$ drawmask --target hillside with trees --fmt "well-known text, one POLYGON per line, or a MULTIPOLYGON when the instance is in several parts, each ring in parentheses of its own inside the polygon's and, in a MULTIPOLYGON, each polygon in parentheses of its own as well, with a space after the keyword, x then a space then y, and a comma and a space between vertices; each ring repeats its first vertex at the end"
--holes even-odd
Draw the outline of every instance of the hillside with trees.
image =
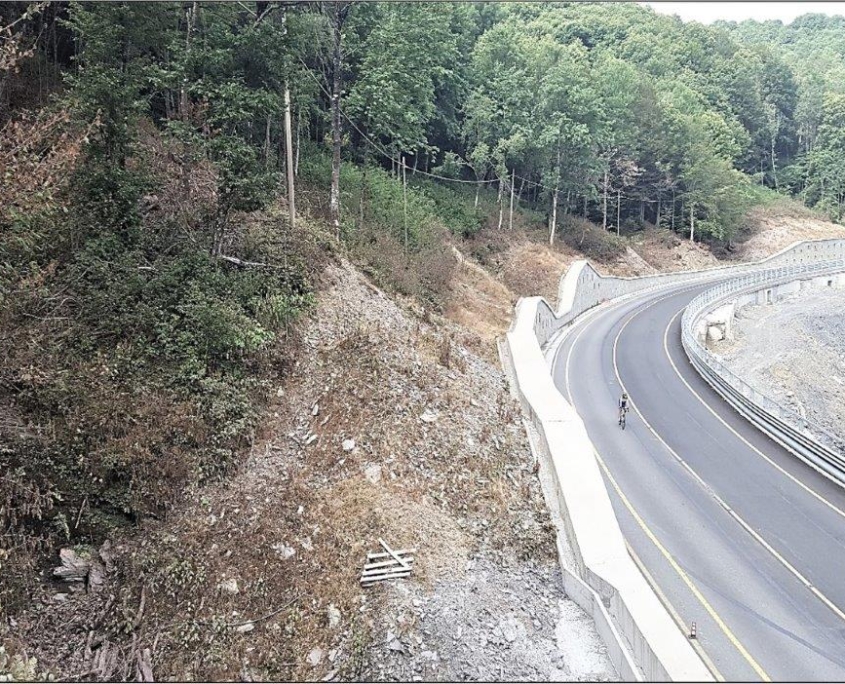
MULTIPOLYGON (((415 3, 271 1, 216 3, 194 2, 8 2, 0 4, 0 601, 0 641, 28 652, 6 626, 32 609, 61 548, 98 549, 105 540, 133 539, 140 558, 149 532, 167 547, 173 516, 236 476, 259 444, 306 367, 327 383, 335 381, 315 359, 325 352, 336 365, 359 353, 378 357, 377 333, 343 332, 329 352, 309 337, 327 292, 366 276, 362 290, 403 301, 410 346, 435 365, 441 385, 470 367, 496 374, 493 338, 505 329, 517 295, 553 292, 561 270, 575 258, 590 257, 606 269, 632 276, 668 266, 648 254, 672 253, 672 268, 697 267, 737 256, 751 216, 772 207, 809 222, 842 221, 845 196, 845 19, 806 15, 793 23, 687 24, 633 3, 415 3)), ((176 678, 236 677, 240 665, 214 650, 202 664, 180 662, 178 643, 203 644, 198 622, 167 632, 166 610, 202 611, 216 584, 172 549, 174 555, 124 563, 118 592, 85 622, 48 624, 57 653, 70 632, 83 641, 106 621, 125 652, 126 670, 98 670, 116 677, 135 676, 137 629, 155 614, 162 640, 161 670, 176 678), (145 578, 158 578, 170 593, 147 599, 145 578)), ((520 500, 503 472, 528 453, 500 382, 484 382, 495 414, 483 419, 508 426, 508 446, 484 427, 491 463, 470 464, 485 522, 507 518, 508 506, 529 505, 528 524, 540 528, 536 476, 520 500)), ((261 672, 276 679, 304 675, 280 651, 261 672)), ((45 666, 56 675, 95 676, 53 654, 45 666)), ((397 383, 417 377, 419 359, 395 359, 397 383)), ((464 521, 468 502, 441 492, 433 497, 464 521)), ((364 636, 345 674, 366 679, 364 636)), ((356 376, 368 389, 379 373, 362 365, 356 376)), ((525 540, 512 542, 523 561, 533 551, 525 540)), ((318 496, 288 481, 299 497, 318 496)), ((311 573, 323 572, 328 561, 317 559, 311 573)))

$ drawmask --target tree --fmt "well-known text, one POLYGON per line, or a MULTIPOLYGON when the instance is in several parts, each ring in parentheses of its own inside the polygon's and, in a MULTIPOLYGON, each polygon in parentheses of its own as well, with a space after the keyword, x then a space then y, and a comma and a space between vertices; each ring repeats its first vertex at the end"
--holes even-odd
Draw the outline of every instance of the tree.
POLYGON ((330 60, 331 88, 331 126, 332 148, 332 170, 330 196, 330 219, 335 230, 336 238, 340 240, 340 171, 342 138, 341 99, 343 91, 343 70, 344 66, 343 43, 344 26, 355 2, 348 0, 323 3, 321 8, 328 20, 331 39, 331 56, 330 60))

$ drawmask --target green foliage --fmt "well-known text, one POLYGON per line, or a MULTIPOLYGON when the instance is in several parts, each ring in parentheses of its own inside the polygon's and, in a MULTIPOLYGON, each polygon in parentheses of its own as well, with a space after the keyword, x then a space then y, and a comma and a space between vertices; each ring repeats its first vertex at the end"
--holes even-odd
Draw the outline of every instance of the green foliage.
MULTIPOLYGON (((454 266, 451 237, 472 238, 503 209, 518 186, 522 216, 538 224, 556 213, 564 242, 601 261, 614 260, 625 246, 613 233, 675 216, 676 231, 730 244, 750 208, 790 194, 841 222, 845 197, 845 24, 842 19, 808 14, 788 26, 767 21, 707 26, 666 17, 636 3, 354 3, 336 35, 326 3, 73 3, 61 6, 65 58, 40 19, 22 18, 41 61, 64 71, 65 89, 56 96, 54 126, 45 117, 34 143, 22 144, 17 113, 4 112, 0 157, 7 187, 34 168, 38 183, 3 202, 0 244, 0 321, 4 330, 0 393, 36 436, 2 438, 0 496, 25 504, 0 505, 0 521, 25 554, 14 561, 17 577, 33 577, 33 554, 59 539, 93 538, 116 524, 166 510, 186 485, 224 474, 249 444, 269 383, 279 377, 293 342, 292 323, 312 305, 310 277, 328 248, 300 225, 289 226, 276 205, 285 169, 285 96, 291 99, 298 187, 317 189, 299 195, 300 217, 325 214, 332 167, 325 141, 341 139, 340 237, 358 263, 380 283, 435 307, 443 305, 454 266), (334 75, 340 77, 341 130, 333 130, 330 92, 334 75), (393 169, 400 158, 442 180, 408 172, 407 189, 393 169), (340 70, 333 70, 333 38, 340 37, 340 70), (493 181, 479 188, 453 181, 493 181), (55 127, 53 147, 41 138, 55 127)), ((1 16, 20 16, 26 3, 12 3, 1 16)))
POLYGON ((588 257, 599 262, 611 262, 625 253, 626 243, 619 237, 601 229, 585 219, 569 216, 563 222, 561 233, 564 243, 588 257))
POLYGON ((484 223, 485 213, 480 207, 475 207, 473 198, 474 188, 467 192, 461 192, 466 188, 448 187, 440 182, 426 180, 414 179, 411 184, 417 191, 433 201, 435 212, 452 233, 463 238, 468 238, 474 235, 482 228, 484 223))

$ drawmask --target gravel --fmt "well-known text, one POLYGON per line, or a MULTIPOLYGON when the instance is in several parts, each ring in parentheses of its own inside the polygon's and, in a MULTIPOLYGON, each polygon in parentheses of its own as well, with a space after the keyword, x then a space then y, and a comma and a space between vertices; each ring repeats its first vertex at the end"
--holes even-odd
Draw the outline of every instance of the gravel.
POLYGON ((430 593, 410 584, 397 584, 392 589, 394 597, 382 623, 381 645, 371 652, 369 673, 375 680, 429 681, 614 681, 618 679, 606 654, 606 649, 587 616, 564 595, 560 570, 556 565, 531 562, 505 563, 486 555, 469 560, 463 578, 438 582, 430 593))
POLYGON ((774 305, 753 305, 742 308, 737 315, 734 340, 719 343, 713 348, 732 370, 763 393, 840 438, 845 437, 845 404, 841 401, 845 388, 845 317, 843 313, 845 290, 813 290, 792 295, 774 305))

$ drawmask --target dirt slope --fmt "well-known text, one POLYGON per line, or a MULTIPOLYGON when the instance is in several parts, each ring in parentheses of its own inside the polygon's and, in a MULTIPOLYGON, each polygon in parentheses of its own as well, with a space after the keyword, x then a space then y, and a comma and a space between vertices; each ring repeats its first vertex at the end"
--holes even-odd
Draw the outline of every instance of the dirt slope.
MULTIPOLYGON (((545 241, 545 234, 538 231, 516 231, 497 234, 485 234, 461 246, 462 266, 455 277, 453 293, 445 315, 474 331, 485 341, 488 358, 493 358, 495 339, 506 332, 510 324, 513 307, 519 297, 539 295, 556 304, 559 280, 574 261, 586 258, 584 254, 559 241, 551 248, 545 241)), ((624 239, 624 251, 606 262, 590 260, 600 273, 628 277, 658 273, 711 268, 728 263, 726 259, 717 257, 706 244, 692 242, 667 229, 650 227, 624 239)), ((774 208, 754 210, 748 217, 749 231, 733 252, 725 255, 731 261, 751 261, 769 256, 797 241, 845 236, 845 227, 822 220, 791 202, 774 208)))
POLYGON ((316 314, 301 329, 305 352, 290 381, 275 391, 275 404, 247 462, 226 485, 197 490, 169 521, 150 521, 132 538, 116 545, 103 588, 93 593, 46 586, 38 602, 14 626, 10 636, 45 668, 64 679, 136 677, 147 665, 157 679, 493 679, 600 679, 614 676, 590 620, 562 594, 551 526, 516 403, 509 396, 499 368, 473 351, 483 346, 478 337, 446 320, 431 317, 408 302, 398 304, 380 292, 345 262, 328 267, 316 314), (395 547, 418 549, 411 579, 361 591, 358 580, 367 551, 378 551, 380 537, 395 547))
POLYGON ((808 240, 845 237, 845 227, 817 218, 808 211, 802 211, 797 207, 788 210, 775 211, 762 209, 755 210, 749 217, 751 228, 751 237, 739 245, 738 256, 743 260, 755 260, 769 256, 800 240, 808 240))

